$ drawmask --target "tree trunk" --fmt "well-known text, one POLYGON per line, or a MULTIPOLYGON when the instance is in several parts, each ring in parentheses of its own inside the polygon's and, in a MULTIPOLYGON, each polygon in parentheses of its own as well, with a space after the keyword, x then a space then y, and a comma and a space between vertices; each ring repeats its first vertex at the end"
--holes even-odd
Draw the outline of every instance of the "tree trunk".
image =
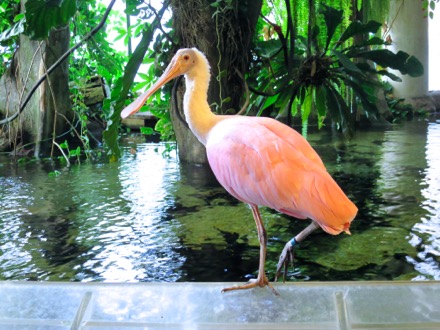
MULTIPOLYGON (((55 70, 50 75, 43 84, 44 94, 40 103, 40 121, 42 124, 41 149, 43 154, 47 154, 50 148, 53 148, 52 139, 54 136, 58 136, 69 129, 69 122, 73 121, 73 114, 69 88, 69 63, 67 59, 55 70)), ((53 65, 69 48, 70 38, 70 32, 68 26, 51 32, 46 45, 44 56, 44 64, 46 69, 53 65)), ((60 140, 65 141, 65 137, 60 140)))
MULTIPOLYGON (((262 0, 248 1, 233 0, 227 8, 222 2, 218 7, 210 6, 214 1, 206 0, 172 0, 174 29, 179 41, 179 47, 196 47, 206 55, 211 67, 212 76, 208 93, 208 102, 217 114, 233 114, 240 110, 244 92, 244 82, 240 76, 245 76, 248 66, 250 51, 250 45, 261 8, 262 0)), ((180 117, 185 115, 177 116, 175 104, 182 110, 182 92, 177 93, 178 102, 173 102, 172 119, 181 161, 196 163, 207 163, 205 150, 186 125, 181 122, 180 117)))
POLYGON ((408 75, 402 75, 399 71, 393 70, 389 71, 401 78, 403 82, 388 81, 393 87, 393 93, 395 97, 400 98, 422 97, 428 95, 429 87, 429 67, 428 30, 428 18, 423 17, 422 2, 418 1, 411 1, 395 0, 390 2, 390 27, 390 35, 393 43, 388 48, 394 52, 400 50, 404 51, 416 57, 423 64, 425 72, 421 77, 411 77, 408 75))
MULTIPOLYGON (((20 145, 30 144, 34 146, 33 150, 35 156, 51 154, 52 138, 66 131, 67 123, 71 120, 72 108, 69 95, 68 76, 68 61, 64 61, 40 86, 34 94, 24 110, 14 121, 0 128, 6 136, 7 145, 0 147, 16 149, 20 145)), ((0 79, 0 111, 6 118, 17 112, 21 104, 34 85, 44 73, 69 47, 70 33, 68 27, 52 30, 46 41, 33 41, 24 35, 20 35, 19 47, 14 55, 11 65, 0 79)))

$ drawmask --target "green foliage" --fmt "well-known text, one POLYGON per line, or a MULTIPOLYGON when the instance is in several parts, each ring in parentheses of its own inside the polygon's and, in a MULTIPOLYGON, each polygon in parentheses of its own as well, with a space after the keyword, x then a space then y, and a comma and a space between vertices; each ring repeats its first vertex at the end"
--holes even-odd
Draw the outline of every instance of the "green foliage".
POLYGON ((362 2, 364 23, 372 20, 380 22, 387 22, 388 18, 391 0, 363 0, 362 2))
POLYGON ((394 80, 399 81, 398 77, 388 72, 387 67, 399 70, 403 74, 415 77, 423 74, 423 66, 416 58, 402 51, 395 54, 388 50, 375 48, 386 45, 385 41, 380 38, 373 36, 382 24, 372 21, 365 23, 353 21, 344 29, 337 32, 343 21, 344 12, 322 4, 319 17, 313 17, 313 10, 309 12, 307 37, 298 36, 294 52, 289 49, 293 42, 283 42, 283 37, 266 41, 257 41, 255 51, 260 61, 255 62, 251 77, 255 76, 252 83, 257 95, 254 99, 254 104, 257 108, 257 114, 269 109, 276 113, 290 113, 295 116, 299 105, 301 109, 301 119, 303 126, 307 125, 310 114, 317 112, 318 125, 322 126, 324 118, 328 116, 342 129, 345 134, 350 135, 353 129, 354 119, 359 104, 368 116, 377 116, 378 110, 375 104, 375 94, 380 85, 375 77, 379 75, 385 75, 394 80), (325 28, 325 38, 321 37, 321 28, 325 28))
POLYGON ((13 0, 11 1, 1 1, 0 6, 0 61, 3 65, 0 65, 0 76, 2 76, 4 72, 11 62, 14 52, 17 47, 17 40, 18 36, 24 29, 23 21, 24 23, 23 14, 19 14, 19 8, 20 0, 13 0))
MULTIPOLYGON (((98 25, 106 8, 100 1, 94 0, 80 1, 78 8, 76 0, 28 0, 25 6, 26 14, 19 14, 20 0, 11 0, 0 4, 0 21, 3 27, 9 23, 10 29, 3 29, 0 42, 3 47, 7 43, 11 44, 8 55, 12 57, 13 51, 18 43, 16 38, 18 34, 22 32, 34 39, 45 39, 53 28, 70 23, 71 34, 71 46, 75 44, 98 25), (17 22, 14 26, 11 22, 17 22)), ((91 113, 84 103, 84 97, 83 93, 86 82, 93 76, 97 75, 104 78, 108 85, 112 85, 115 77, 122 75, 126 59, 124 54, 115 51, 108 41, 105 29, 101 29, 86 45, 81 47, 70 57, 69 76, 73 105, 75 115, 71 130, 82 143, 81 151, 88 157, 93 155, 90 146, 87 126, 91 116, 97 119, 105 121, 110 112, 110 102, 104 102, 103 113, 91 113)), ((68 154, 73 155, 71 149, 68 154)), ((5 55, 2 59, 5 63, 5 55)))
POLYGON ((49 178, 55 178, 60 176, 61 174, 61 172, 57 170, 55 170, 48 173, 48 175, 49 178))
POLYGON ((440 1, 440 0, 422 0, 422 7, 426 14, 425 15, 425 16, 429 16, 432 20, 434 13, 434 9, 435 11, 436 6, 440 1))
MULTIPOLYGON (((8 9, 6 8, 5 7, 4 11, 1 16, 1 21, 0 26, 2 27, 1 30, 3 31, 0 35, 0 43, 2 43, 12 38, 17 36, 24 31, 24 14, 21 13, 16 15, 13 19, 14 25, 10 26, 11 25, 7 17, 7 13, 5 16, 5 11, 8 9)), ((1 5, 3 6, 7 4, 6 2, 1 5)))
MULTIPOLYGON (((376 116, 375 93, 379 85, 375 78, 379 74, 398 81, 400 79, 386 69, 393 68, 411 76, 418 76, 423 73, 423 68, 417 59, 403 52, 394 53, 382 48, 386 43, 374 34, 382 25, 376 21, 350 22, 355 10, 363 9, 364 16, 382 22, 388 12, 389 0, 366 0, 354 2, 350 0, 265 0, 260 14, 274 21, 260 19, 256 31, 252 62, 246 79, 252 90, 250 113, 277 116, 288 114, 300 117, 305 131, 312 115, 316 115, 319 126, 323 125, 325 117, 330 117, 349 135, 358 104, 370 116, 376 116)), ((91 119, 107 123, 104 139, 110 160, 119 159, 120 111, 141 91, 148 87, 163 70, 174 50, 173 32, 169 27, 173 18, 163 18, 169 4, 165 1, 160 8, 153 8, 150 1, 126 0, 125 12, 113 10, 107 26, 115 33, 115 40, 123 41, 124 49, 115 49, 105 29, 100 30, 93 38, 71 56, 69 73, 77 133, 82 139, 81 152, 87 155, 91 154, 87 125, 91 119), (84 103, 84 86, 92 76, 101 76, 110 88, 110 93, 104 101, 100 112, 92 112, 84 103), (141 37, 140 42, 134 51, 129 51, 132 37, 141 37), (126 21, 126 13, 136 17, 128 27, 126 21), (148 68, 138 73, 141 64, 148 68)), ((61 25, 70 24, 72 45, 76 43, 97 25, 106 8, 102 1, 94 0, 27 0, 26 15, 20 13, 20 0, 1 1, 0 8, 0 59, 6 64, 0 67, 0 76, 12 59, 12 55, 18 44, 17 37, 23 32, 36 39, 45 39, 51 29, 61 25)), ((175 139, 169 112, 170 104, 170 86, 166 86, 161 93, 157 93, 141 111, 149 110, 159 119, 155 128, 165 140, 175 139)), ((218 0, 211 3, 216 13, 220 12, 233 4, 232 0, 218 0)), ((422 0, 427 15, 431 16, 438 0, 422 0)), ((67 153, 75 156, 76 149, 67 153)), ((221 75, 225 69, 217 68, 221 75)))
MULTIPOLYGON (((160 74, 166 66, 168 59, 166 55, 170 52, 171 44, 169 38, 170 34, 161 34, 155 35, 159 26, 164 31, 162 25, 162 17, 164 13, 168 8, 166 4, 157 12, 151 7, 142 2, 132 1, 127 1, 127 11, 131 13, 137 13, 143 28, 140 30, 137 24, 134 29, 130 28, 129 31, 134 31, 140 34, 141 40, 131 56, 129 58, 124 73, 115 83, 112 90, 111 98, 114 102, 107 121, 107 127, 103 135, 111 160, 115 160, 120 157, 120 153, 117 141, 119 137, 120 121, 120 113, 124 106, 133 101, 127 98, 141 64, 150 65, 148 71, 139 73, 140 81, 135 84, 133 91, 143 89, 153 82, 156 75, 160 74)), ((163 139, 171 138, 173 134, 168 108, 164 111, 164 104, 169 104, 170 93, 166 93, 165 99, 161 99, 161 94, 157 93, 149 108, 159 119, 155 129, 160 132, 163 139)), ((130 97, 135 98, 136 94, 132 93, 130 97)))
MULTIPOLYGON (((90 79, 95 76, 102 77, 106 85, 114 87, 121 78, 124 72, 124 67, 127 61, 127 54, 114 48, 109 39, 106 29, 102 29, 96 33, 94 37, 87 42, 85 46, 78 49, 71 60, 71 64, 69 68, 69 72, 71 84, 71 92, 74 96, 73 100, 74 102, 73 107, 80 121, 80 126, 81 136, 86 154, 89 154, 89 144, 86 125, 90 120, 101 121, 110 124, 116 119, 119 128, 119 118, 115 118, 114 111, 114 105, 120 94, 112 93, 104 101, 101 108, 102 112, 98 113, 90 112, 83 102, 85 86, 90 79)), ((96 26, 107 8, 102 3, 94 0, 80 2, 79 9, 71 23, 71 30, 76 32, 71 41, 72 45, 77 42, 92 29, 96 26)), ((116 159, 120 156, 118 145, 118 131, 116 131, 116 135, 111 141, 113 149, 109 148, 109 155, 111 159, 116 159)), ((117 13, 113 15, 113 21, 123 21, 123 13, 117 13)))
POLYGON ((60 26, 66 25, 73 16, 77 9, 76 0, 28 0, 25 5, 26 11, 26 26, 25 33, 32 39, 41 40, 47 38, 50 30, 60 26))
POLYGON ((70 159, 72 158, 76 158, 77 163, 80 163, 81 152, 81 148, 79 146, 73 149, 70 149, 67 140, 65 140, 65 142, 58 144, 57 145, 60 150, 62 154, 63 155, 58 157, 61 162, 65 162, 67 166, 70 166, 70 159))
POLYGON ((155 24, 146 24, 147 28, 142 33, 142 38, 138 46, 129 59, 126 66, 124 74, 116 82, 112 91, 111 97, 114 101, 109 118, 107 121, 107 127, 103 135, 105 143, 109 149, 109 154, 114 161, 120 157, 120 152, 117 141, 119 136, 120 113, 124 106, 128 104, 126 99, 133 84, 134 79, 140 66, 143 62, 144 58, 152 56, 152 50, 148 48, 154 36, 155 24))

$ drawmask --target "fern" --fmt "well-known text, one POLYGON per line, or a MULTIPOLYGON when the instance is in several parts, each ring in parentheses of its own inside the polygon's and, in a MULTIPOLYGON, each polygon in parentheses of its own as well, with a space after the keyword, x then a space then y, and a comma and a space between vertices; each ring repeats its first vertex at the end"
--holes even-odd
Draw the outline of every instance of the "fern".
POLYGON ((367 0, 362 1, 363 8, 364 22, 367 22, 371 20, 377 21, 379 22, 383 22, 387 21, 388 16, 390 7, 390 0, 367 0))

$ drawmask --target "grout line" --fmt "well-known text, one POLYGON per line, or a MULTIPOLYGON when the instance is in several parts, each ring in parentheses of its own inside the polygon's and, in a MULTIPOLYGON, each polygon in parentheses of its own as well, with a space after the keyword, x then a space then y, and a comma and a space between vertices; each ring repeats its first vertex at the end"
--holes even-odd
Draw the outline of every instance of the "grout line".
POLYGON ((76 314, 72 322, 70 330, 79 330, 82 322, 84 318, 86 312, 90 303, 90 301, 92 297, 92 293, 91 291, 87 291, 84 295, 79 306, 76 314))
POLYGON ((262 323, 258 324, 254 323, 187 323, 168 323, 146 322, 114 321, 88 321, 86 325, 87 328, 101 329, 110 329, 115 327, 124 328, 161 329, 169 330, 184 329, 213 330, 227 329, 232 330, 265 330, 269 329, 276 330, 289 330, 293 329, 298 330, 334 330, 334 323, 324 323, 320 324, 312 323, 262 323))
POLYGON ((381 323, 359 324, 354 324, 352 329, 373 329, 375 330, 384 329, 386 330, 391 328, 394 329, 402 329, 417 330, 417 329, 421 330, 436 329, 436 330, 440 329, 440 322, 422 322, 418 323, 416 322, 414 323, 381 323))
POLYGON ((6 329, 1 326, 6 325, 8 329, 22 328, 19 326, 32 326, 32 329, 37 328, 43 329, 49 326, 58 328, 63 327, 67 327, 70 322, 66 320, 54 319, 17 319, 11 318, 13 319, 0 319, 0 329, 6 329))
POLYGON ((350 324, 349 321, 347 308, 343 294, 344 293, 340 291, 336 291, 335 293, 336 307, 337 313, 338 329, 341 330, 350 330, 352 329, 350 324))

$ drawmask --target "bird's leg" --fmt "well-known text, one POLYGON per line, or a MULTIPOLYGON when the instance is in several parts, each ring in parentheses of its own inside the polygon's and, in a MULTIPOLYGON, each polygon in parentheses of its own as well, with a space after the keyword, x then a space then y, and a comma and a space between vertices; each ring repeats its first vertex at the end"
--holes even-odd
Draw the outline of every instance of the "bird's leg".
POLYGON ((293 265, 294 257, 293 248, 302 241, 309 235, 314 231, 320 227, 319 224, 314 221, 302 231, 288 242, 286 244, 280 256, 278 264, 275 279, 275 283, 278 279, 278 278, 282 271, 282 268, 284 268, 283 278, 283 282, 285 282, 287 271, 289 264, 293 265))
POLYGON ((251 205, 253 216, 256 223, 258 234, 260 246, 259 270, 257 279, 249 281, 249 283, 243 285, 226 288, 221 291, 224 292, 235 290, 247 289, 252 288, 259 286, 260 287, 269 286, 273 291, 277 295, 279 295, 277 291, 273 288, 265 274, 266 247, 267 241, 267 234, 265 229, 257 206, 251 205))

